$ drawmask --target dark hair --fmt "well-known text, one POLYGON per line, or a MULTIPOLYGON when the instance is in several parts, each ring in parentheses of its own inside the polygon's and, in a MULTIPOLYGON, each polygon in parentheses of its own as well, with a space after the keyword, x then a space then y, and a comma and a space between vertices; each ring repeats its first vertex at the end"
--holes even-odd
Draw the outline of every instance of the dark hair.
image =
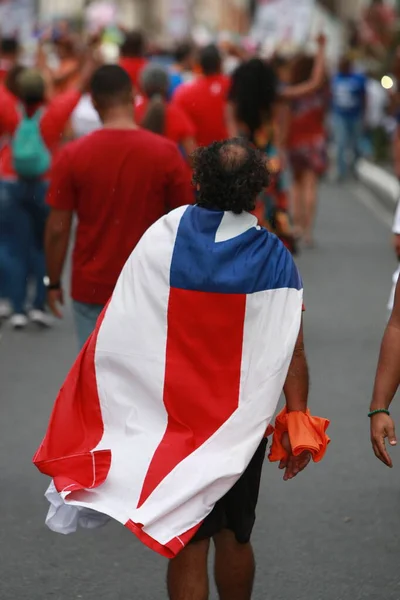
POLYGON ((193 45, 189 42, 183 42, 179 44, 175 47, 174 54, 174 58, 176 63, 181 63, 191 56, 194 50, 193 45))
POLYGON ((40 71, 36 69, 23 68, 19 73, 15 81, 18 98, 27 106, 34 106, 43 103, 45 99, 46 87, 44 78, 40 71))
POLYGON ((292 71, 291 84, 296 85, 304 82, 309 80, 312 74, 314 66, 315 61, 314 57, 309 55, 303 54, 296 58, 292 67, 292 71))
POLYGON ((220 73, 222 61, 220 52, 217 46, 212 44, 201 49, 199 56, 199 61, 202 71, 204 75, 214 75, 220 73))
POLYGON ((143 34, 140 30, 136 30, 127 33, 125 37, 124 41, 121 46, 120 50, 123 57, 140 57, 144 55, 145 49, 145 39, 143 34))
POLYGON ((96 105, 101 109, 108 108, 112 106, 133 102, 133 97, 132 83, 128 73, 122 67, 112 64, 100 66, 93 74, 90 84, 90 91, 96 105))
POLYGON ((273 106, 277 95, 277 78, 274 69, 267 63, 260 59, 254 58, 240 65, 233 74, 232 79, 231 88, 229 94, 229 99, 234 105, 235 116, 237 120, 248 128, 250 139, 253 140, 254 135, 264 122, 271 119, 273 106))
POLYGON ((258 150, 242 139, 232 139, 220 142, 215 142, 208 147, 198 148, 193 155, 194 166, 193 183, 198 186, 198 205, 203 207, 231 211, 236 214, 254 210, 257 196, 270 183, 265 154, 258 150))
POLYGON ((18 79, 22 73, 25 69, 25 67, 21 65, 16 65, 10 69, 7 74, 5 80, 5 86, 8 90, 10 92, 16 97, 20 97, 20 92, 18 84, 18 79))
POLYGON ((19 49, 19 44, 17 39, 13 38, 2 38, 0 42, 0 53, 4 55, 15 55, 18 53, 19 49))
POLYGON ((352 63, 349 57, 348 56, 344 56, 340 59, 338 68, 340 74, 346 74, 344 75, 351 74, 350 73, 352 69, 352 63))
POLYGON ((166 99, 169 87, 169 77, 167 71, 161 66, 157 64, 149 64, 141 73, 140 78, 141 88, 149 100, 147 111, 141 123, 142 127, 148 130, 161 135, 165 134, 166 116, 166 99))

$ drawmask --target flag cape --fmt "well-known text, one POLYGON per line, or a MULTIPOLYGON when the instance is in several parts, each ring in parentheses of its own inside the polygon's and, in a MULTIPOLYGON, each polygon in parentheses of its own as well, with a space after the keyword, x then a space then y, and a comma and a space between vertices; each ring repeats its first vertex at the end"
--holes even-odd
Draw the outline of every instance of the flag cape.
POLYGON ((289 252, 275 236, 258 226, 256 218, 247 213, 240 215, 191 206, 177 209, 154 224, 143 237, 125 265, 110 302, 101 315, 96 328, 72 368, 57 398, 46 435, 33 460, 40 471, 54 478, 47 495, 52 505, 46 522, 54 530, 66 533, 81 525, 92 528, 110 517, 124 524, 148 546, 167 557, 174 557, 188 542, 218 500, 234 485, 249 463, 267 429, 281 394, 300 326, 302 306, 302 282, 289 252))

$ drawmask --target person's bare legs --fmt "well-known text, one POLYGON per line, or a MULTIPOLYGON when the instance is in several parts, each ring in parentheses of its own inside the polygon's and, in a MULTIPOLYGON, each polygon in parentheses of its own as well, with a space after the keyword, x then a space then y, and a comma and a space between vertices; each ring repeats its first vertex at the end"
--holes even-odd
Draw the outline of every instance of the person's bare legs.
POLYGON ((314 242, 313 235, 317 205, 317 198, 318 176, 313 170, 309 169, 303 173, 302 185, 305 208, 305 232, 304 241, 308 246, 312 246, 314 242))
POLYGON ((168 567, 167 582, 168 592, 170 600, 208 600, 209 592, 209 588, 207 564, 208 553, 210 542, 209 540, 203 540, 189 545, 179 553, 177 557, 171 560, 168 567))
POLYGON ((251 544, 238 544, 232 531, 227 530, 223 530, 214 537, 215 549, 215 578, 220 600, 250 600, 251 598, 255 573, 255 563, 254 556, 251 544))

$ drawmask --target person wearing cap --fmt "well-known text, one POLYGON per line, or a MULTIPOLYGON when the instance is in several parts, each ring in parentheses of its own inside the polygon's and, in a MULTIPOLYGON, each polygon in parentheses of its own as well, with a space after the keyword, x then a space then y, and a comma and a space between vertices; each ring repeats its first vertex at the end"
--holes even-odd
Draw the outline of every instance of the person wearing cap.
POLYGON ((35 69, 24 69, 17 78, 17 86, 19 103, 13 105, 9 103, 0 106, 0 123, 2 130, 8 134, 10 140, 0 149, 0 219, 7 234, 1 242, 7 246, 7 252, 2 254, 9 257, 2 266, 2 274, 13 311, 10 321, 12 328, 24 328, 30 320, 41 326, 50 326, 51 320, 45 311, 46 291, 44 281, 46 273, 43 246, 44 229, 47 212, 45 200, 49 170, 39 177, 26 179, 19 176, 15 168, 13 152, 13 141, 23 120, 38 117, 40 133, 43 142, 51 157, 58 150, 66 125, 86 86, 93 69, 91 58, 83 67, 79 85, 74 89, 59 95, 46 106, 46 84, 41 72, 35 69), (27 281, 30 275, 34 283, 35 294, 30 312, 26 313, 27 293, 27 281))

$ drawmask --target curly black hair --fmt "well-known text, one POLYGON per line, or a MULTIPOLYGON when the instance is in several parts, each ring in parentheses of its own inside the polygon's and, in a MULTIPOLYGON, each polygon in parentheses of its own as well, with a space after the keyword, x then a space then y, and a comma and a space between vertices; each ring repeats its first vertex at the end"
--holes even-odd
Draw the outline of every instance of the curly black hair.
POLYGON ((217 209, 225 211, 231 211, 236 214, 240 214, 244 211, 254 211, 257 196, 269 183, 269 177, 265 155, 243 139, 231 139, 220 142, 215 142, 209 146, 197 149, 193 155, 194 170, 193 181, 198 190, 198 205, 205 208, 217 209))
POLYGON ((277 90, 278 80, 274 69, 271 65, 260 59, 255 58, 241 64, 235 71, 232 76, 232 81, 228 99, 233 103, 236 118, 239 122, 247 126, 252 141, 254 134, 266 120, 271 120, 274 103, 277 97, 277 90))

